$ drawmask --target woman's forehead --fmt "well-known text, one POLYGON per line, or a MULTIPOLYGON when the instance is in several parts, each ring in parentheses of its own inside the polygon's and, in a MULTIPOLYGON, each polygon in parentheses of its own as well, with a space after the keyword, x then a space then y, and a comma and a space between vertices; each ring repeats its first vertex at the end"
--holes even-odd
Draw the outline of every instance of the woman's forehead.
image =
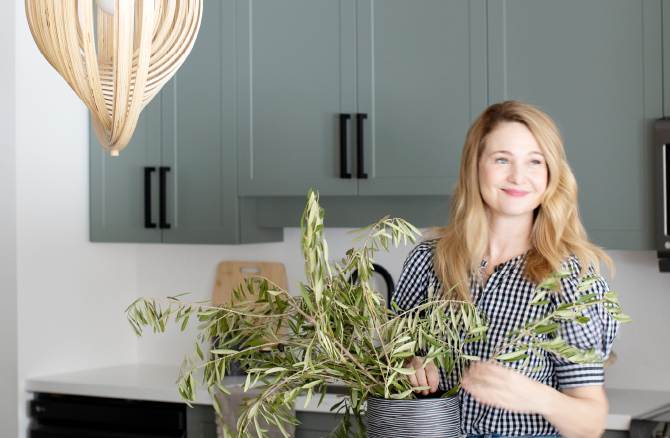
POLYGON ((511 155, 528 155, 536 154, 543 155, 543 150, 535 137, 526 125, 518 122, 506 122, 497 125, 494 129, 489 132, 484 139, 481 152, 492 153, 499 153, 511 155))

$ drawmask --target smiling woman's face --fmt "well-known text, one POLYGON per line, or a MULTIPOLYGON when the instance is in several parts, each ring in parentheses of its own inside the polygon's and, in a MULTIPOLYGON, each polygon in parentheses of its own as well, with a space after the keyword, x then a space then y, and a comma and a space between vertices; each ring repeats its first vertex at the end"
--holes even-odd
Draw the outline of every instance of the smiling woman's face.
POLYGON ((502 217, 512 217, 527 218, 540 204, 543 195, 547 188, 548 174, 546 161, 539 145, 530 130, 523 124, 515 122, 502 123, 487 135, 485 142, 485 147, 478 164, 480 192, 489 215, 496 215, 502 217))

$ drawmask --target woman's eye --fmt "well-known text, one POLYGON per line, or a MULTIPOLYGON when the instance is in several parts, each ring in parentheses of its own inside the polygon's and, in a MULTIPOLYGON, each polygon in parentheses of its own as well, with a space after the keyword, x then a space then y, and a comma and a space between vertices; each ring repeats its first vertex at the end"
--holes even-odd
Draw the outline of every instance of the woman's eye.
POLYGON ((508 162, 509 161, 505 158, 497 158, 496 161, 496 163, 501 164, 507 164, 508 162))
POLYGON ((533 160, 529 163, 532 165, 540 165, 543 163, 539 160, 533 160))

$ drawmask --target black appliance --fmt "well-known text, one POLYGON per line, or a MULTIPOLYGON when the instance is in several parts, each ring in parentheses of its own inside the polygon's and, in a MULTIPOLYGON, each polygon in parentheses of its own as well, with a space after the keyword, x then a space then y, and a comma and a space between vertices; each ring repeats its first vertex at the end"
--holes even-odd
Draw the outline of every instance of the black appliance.
POLYGON ((41 393, 37 393, 34 400, 30 402, 30 419, 28 438, 186 438, 186 405, 182 403, 171 403, 78 396, 41 393))
POLYGON ((655 241, 659 259, 659 267, 661 272, 670 272, 670 118, 663 118, 655 121, 655 132, 654 149, 655 167, 654 171, 655 175, 655 198, 656 212, 655 241))
MULTIPOLYGON (((373 270, 373 279, 380 278, 383 282, 381 285, 376 283, 376 289, 384 298, 389 309, 393 310, 391 303, 391 299, 394 288, 394 283, 392 277, 386 269, 377 264, 372 264, 373 270)), ((350 283, 355 283, 358 278, 358 271, 354 270, 351 275, 350 280, 349 278, 350 283)))

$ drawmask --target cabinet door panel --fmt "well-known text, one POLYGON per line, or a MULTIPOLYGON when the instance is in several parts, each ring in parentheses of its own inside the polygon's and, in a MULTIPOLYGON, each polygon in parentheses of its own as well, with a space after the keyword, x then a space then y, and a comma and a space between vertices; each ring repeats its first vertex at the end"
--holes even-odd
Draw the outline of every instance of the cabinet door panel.
POLYGON ((339 139, 339 114, 355 112, 355 9, 353 0, 238 0, 237 5, 238 126, 239 174, 239 194, 243 196, 260 195, 306 195, 310 188, 317 190, 322 194, 343 195, 356 193, 356 181, 352 179, 340 179, 339 139))
MULTIPOLYGON (((130 142, 116 157, 110 156, 109 152, 103 150, 95 134, 92 124, 90 128, 90 240, 94 242, 131 242, 156 243, 161 241, 161 233, 158 228, 150 229, 145 228, 144 167, 149 166, 157 168, 160 164, 161 96, 157 95, 142 111, 130 142)), ((158 224, 158 170, 151 175, 152 191, 152 221, 158 224)))
POLYGON ((163 132, 163 165, 171 168, 167 180, 168 223, 172 226, 163 232, 163 243, 235 243, 237 225, 236 202, 236 173, 234 131, 234 66, 232 62, 234 46, 234 6, 233 2, 207 1, 199 34, 192 51, 176 75, 163 89, 163 116, 165 128, 163 132))
POLYGON ((489 3, 489 103, 506 100, 518 100, 537 105, 557 122, 564 138, 567 156, 575 173, 580 189, 580 208, 584 224, 595 241, 610 248, 627 249, 652 249, 651 239, 653 211, 651 201, 651 134, 649 121, 662 115, 660 23, 660 3, 643 0, 597 0, 586 2, 575 0, 559 1, 510 0, 503 2, 489 3), (651 70, 659 70, 657 75, 647 75, 651 70), (654 4, 658 5, 658 14, 653 13, 654 4))
POLYGON ((358 2, 358 111, 369 115, 364 125, 366 180, 359 180, 359 195, 443 195, 449 193, 458 177, 462 147, 473 113, 478 113, 486 107, 486 75, 485 2, 448 2, 436 0, 367 0, 358 2))
POLYGON ((662 57, 663 61, 663 117, 670 117, 670 0, 662 0, 662 36, 663 40, 662 47, 663 53, 662 57))

